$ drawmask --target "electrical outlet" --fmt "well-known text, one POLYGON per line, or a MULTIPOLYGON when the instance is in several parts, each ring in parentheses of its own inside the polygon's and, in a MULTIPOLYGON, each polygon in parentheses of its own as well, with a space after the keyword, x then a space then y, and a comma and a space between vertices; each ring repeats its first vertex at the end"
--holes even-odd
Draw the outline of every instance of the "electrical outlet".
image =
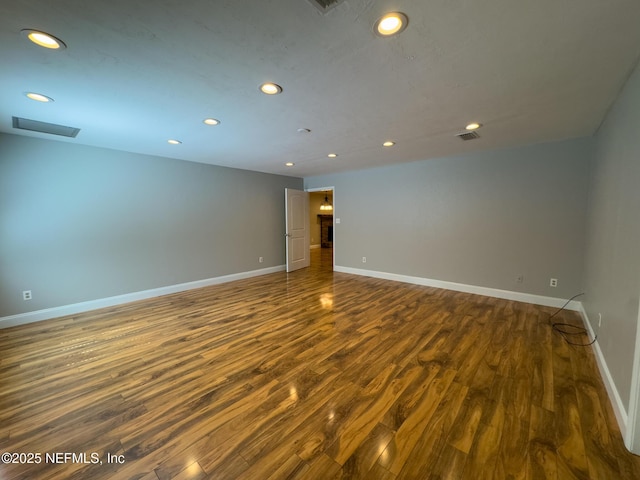
POLYGON ((524 280, 524 276, 521 274, 516 277, 516 283, 522 284, 524 280))
POLYGON ((599 315, 598 328, 600 329, 602 321, 602 315, 601 313, 597 314, 599 315))
POLYGON ((32 299, 32 292, 31 290, 27 290, 22 292, 23 298, 23 300, 27 301, 32 299))
POLYGON ((259 263, 263 263, 264 261, 264 259, 261 255, 259 258, 259 263))
POLYGON ((367 259, 364 255, 362 258, 362 263, 366 263, 367 259))
POLYGON ((554 278, 551 278, 550 281, 550 287, 557 287, 558 285, 558 280, 554 278))

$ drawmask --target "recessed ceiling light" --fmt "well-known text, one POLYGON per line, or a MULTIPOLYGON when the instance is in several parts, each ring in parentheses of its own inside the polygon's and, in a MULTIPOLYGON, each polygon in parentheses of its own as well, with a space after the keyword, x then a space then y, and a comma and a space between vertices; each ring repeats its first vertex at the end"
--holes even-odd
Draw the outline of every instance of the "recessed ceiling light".
POLYGON ((295 163, 292 162, 288 162, 284 164, 286 165, 284 166, 291 167, 295 166, 295 163))
POLYGON ((167 142, 170 144, 174 145, 178 145, 182 143, 181 141, 173 139, 169 139, 167 142))
POLYGON ((206 119, 202 122, 208 125, 213 125, 211 126, 219 125, 221 122, 219 120, 212 118, 208 118, 206 119))
POLYGON ((477 129, 481 127, 481 124, 476 122, 475 122, 468 124, 465 128, 468 130, 473 130, 477 129))
POLYGON ((44 103, 53 102, 54 100, 50 97, 38 93, 32 92, 26 92, 25 95, 30 99, 40 102, 44 103))
POLYGON ((47 33, 35 30, 29 29, 21 29, 21 34, 26 37, 32 42, 42 47, 55 50, 61 50, 66 48, 66 44, 59 39, 47 33))
POLYGON ((264 83, 259 87, 261 92, 262 92, 268 95, 274 95, 279 94, 283 91, 282 87, 274 83, 264 83))
POLYGON ((404 14, 400 12, 394 12, 383 15, 374 25, 374 33, 380 36, 386 37, 400 33, 408 26, 408 17, 404 14))
POLYGON ((334 153, 329 153, 327 156, 330 158, 336 158, 338 155, 334 153))
POLYGON ((391 141, 385 141, 383 144, 384 147, 390 147, 395 145, 395 142, 391 141))

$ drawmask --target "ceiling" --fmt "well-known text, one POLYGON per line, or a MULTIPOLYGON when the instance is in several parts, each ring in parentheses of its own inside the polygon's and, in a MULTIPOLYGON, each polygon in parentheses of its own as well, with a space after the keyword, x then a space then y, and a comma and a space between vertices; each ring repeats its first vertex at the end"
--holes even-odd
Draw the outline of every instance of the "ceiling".
POLYGON ((0 7, 0 131, 4 132, 271 173, 302 177, 591 135, 596 130, 638 60, 640 52, 640 3, 636 0, 539 0, 528 2, 508 0, 378 0, 347 0, 324 12, 309 0, 110 0, 4 1, 0 7), (80 128, 76 139, 13 129, 12 116, 80 128), (373 25, 382 13, 402 11, 410 18, 408 28, 397 36, 385 39, 374 34, 373 25), (43 30, 63 40, 69 48, 53 52, 30 43, 19 33, 24 28, 43 30), (482 123, 477 140, 463 142, 457 136, 471 120, 482 123), (266 96, 257 87, 268 80, 283 86, 281 95, 266 96), (33 102, 23 94, 30 90, 54 98, 54 103, 33 102), (202 124, 207 116, 221 120, 217 127, 202 124), (396 141, 395 147, 381 147, 385 140, 396 141), (182 141, 178 146, 166 143, 172 138, 182 141))

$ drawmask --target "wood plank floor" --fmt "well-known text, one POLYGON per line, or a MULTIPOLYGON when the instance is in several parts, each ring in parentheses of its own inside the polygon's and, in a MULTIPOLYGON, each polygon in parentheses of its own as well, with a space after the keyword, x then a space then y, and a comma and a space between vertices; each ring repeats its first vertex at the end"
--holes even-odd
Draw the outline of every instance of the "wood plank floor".
MULTIPOLYGON (((626 452, 590 348, 570 347, 550 328, 548 318, 553 309, 515 302, 331 272, 330 258, 318 249, 311 268, 289 274, 279 273, 68 317, 0 330, 0 452, 41 454, 40 464, 0 464, 0 479, 314 479, 640 479, 640 459, 626 452)), ((580 324, 576 313, 562 312, 561 321, 580 324)))

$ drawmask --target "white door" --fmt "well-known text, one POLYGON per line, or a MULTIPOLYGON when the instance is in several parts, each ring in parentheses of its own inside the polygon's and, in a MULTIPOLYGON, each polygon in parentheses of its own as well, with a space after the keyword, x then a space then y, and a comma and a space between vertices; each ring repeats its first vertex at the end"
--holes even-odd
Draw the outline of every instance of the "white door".
POLYGON ((310 265, 310 251, 309 216, 309 196, 307 192, 291 189, 285 189, 286 230, 285 234, 286 238, 286 271, 290 272, 310 265))

